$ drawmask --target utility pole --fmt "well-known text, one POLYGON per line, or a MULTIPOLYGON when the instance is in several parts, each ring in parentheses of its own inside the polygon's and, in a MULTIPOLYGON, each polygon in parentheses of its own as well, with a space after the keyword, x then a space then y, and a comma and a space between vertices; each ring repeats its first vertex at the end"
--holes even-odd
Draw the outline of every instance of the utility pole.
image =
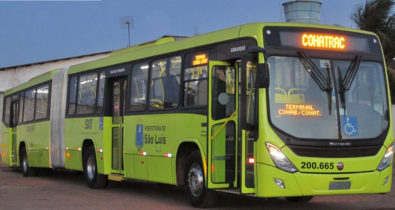
POLYGON ((132 46, 131 45, 130 29, 133 28, 133 17, 131 16, 125 16, 121 18, 121 28, 123 28, 127 27, 128 31, 128 47, 132 46))

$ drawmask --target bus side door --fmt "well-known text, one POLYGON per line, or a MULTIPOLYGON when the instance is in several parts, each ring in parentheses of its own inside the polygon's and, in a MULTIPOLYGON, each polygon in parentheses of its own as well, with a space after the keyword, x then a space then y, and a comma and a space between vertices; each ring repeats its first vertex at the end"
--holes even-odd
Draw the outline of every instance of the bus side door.
POLYGON ((217 61, 210 61, 209 66, 210 71, 209 82, 209 114, 208 119, 209 124, 208 135, 208 188, 231 188, 237 185, 236 158, 237 121, 238 117, 237 109, 238 91, 236 76, 237 76, 236 69, 227 62, 217 61))
POLYGON ((256 77, 256 66, 257 62, 255 56, 247 56, 242 58, 240 65, 240 76, 241 92, 239 104, 240 106, 240 119, 241 129, 240 133, 241 145, 240 149, 241 163, 241 193, 255 193, 255 155, 254 146, 257 133, 257 126, 258 116, 256 103, 257 103, 255 83, 256 77))
POLYGON ((127 81, 126 77, 121 77, 117 78, 113 78, 109 80, 109 84, 111 93, 111 100, 107 101, 111 103, 112 125, 111 124, 112 129, 111 150, 111 164, 112 172, 118 174, 122 174, 124 169, 123 158, 123 143, 124 123, 124 119, 125 105, 124 107, 125 100, 127 81))
POLYGON ((11 165, 17 165, 17 159, 18 161, 17 154, 17 126, 19 118, 19 100, 17 100, 11 102, 10 122, 11 132, 10 134, 11 138, 11 145, 10 143, 11 149, 10 147, 11 155, 11 165))

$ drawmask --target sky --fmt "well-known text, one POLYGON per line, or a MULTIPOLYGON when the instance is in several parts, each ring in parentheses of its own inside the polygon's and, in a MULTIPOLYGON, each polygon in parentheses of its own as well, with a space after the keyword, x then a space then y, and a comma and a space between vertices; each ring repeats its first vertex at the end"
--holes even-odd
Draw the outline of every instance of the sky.
MULTIPOLYGON (((128 31, 126 25, 121 23, 125 17, 133 17, 133 26, 131 30, 131 41, 132 45, 157 39, 164 35, 192 36, 197 27, 199 35, 205 33, 251 22, 285 22, 285 17, 283 13, 282 5, 286 0, 171 0, 67 0, 60 1, 56 0, 37 1, 33 0, 0 0, 0 68, 69 57, 120 49, 128 46, 128 31)), ((366 0, 321 0, 322 6, 320 24, 339 25, 351 28, 357 28, 349 16, 358 4, 364 4, 366 0)))

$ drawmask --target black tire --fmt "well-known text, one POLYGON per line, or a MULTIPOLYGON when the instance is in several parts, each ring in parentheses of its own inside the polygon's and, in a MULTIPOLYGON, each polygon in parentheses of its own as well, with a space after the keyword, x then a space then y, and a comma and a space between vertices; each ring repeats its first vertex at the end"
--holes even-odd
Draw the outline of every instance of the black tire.
POLYGON ((101 188, 105 188, 107 185, 108 179, 106 175, 102 175, 98 174, 97 169, 96 157, 95 150, 93 146, 89 146, 84 155, 85 156, 84 161, 84 173, 87 184, 90 188, 94 188, 96 189, 101 188))
POLYGON ((20 165, 22 173, 24 177, 32 176, 36 176, 37 174, 37 169, 30 167, 29 167, 27 154, 26 149, 23 145, 20 150, 20 165))
POLYGON ((310 201, 313 197, 314 196, 301 196, 299 197, 286 197, 286 199, 288 202, 297 203, 306 203, 310 201))
POLYGON ((215 192, 211 191, 206 188, 206 184, 202 164, 201 156, 199 151, 193 151, 188 158, 185 169, 185 183, 184 185, 186 193, 190 202, 194 207, 198 207, 202 208, 209 207, 213 206, 216 200, 216 196, 215 192))

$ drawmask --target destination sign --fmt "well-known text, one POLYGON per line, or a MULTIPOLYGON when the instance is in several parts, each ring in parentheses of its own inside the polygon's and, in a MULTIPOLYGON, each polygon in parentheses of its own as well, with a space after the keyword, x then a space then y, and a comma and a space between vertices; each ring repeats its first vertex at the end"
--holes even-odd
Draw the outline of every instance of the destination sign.
POLYGON ((301 42, 303 47, 308 48, 323 49, 344 50, 346 47, 346 42, 347 40, 345 36, 340 36, 329 34, 325 34, 307 33, 303 33, 301 36, 301 42))
POLYGON ((380 48, 378 40, 375 36, 366 34, 346 31, 323 29, 289 27, 266 27, 264 30, 264 41, 265 48, 295 48, 326 51, 357 52, 372 53, 380 54, 380 48))

